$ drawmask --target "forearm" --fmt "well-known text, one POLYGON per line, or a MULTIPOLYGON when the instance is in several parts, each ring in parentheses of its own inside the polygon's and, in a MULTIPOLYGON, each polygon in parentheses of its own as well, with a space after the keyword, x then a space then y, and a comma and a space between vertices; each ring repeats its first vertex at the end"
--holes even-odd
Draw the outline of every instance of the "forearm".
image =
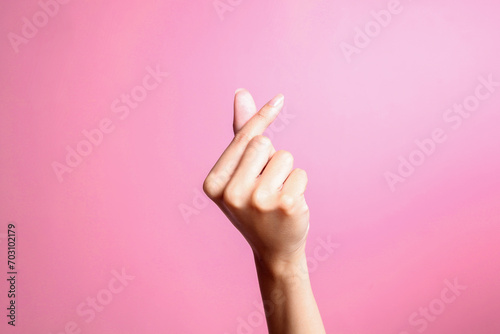
POLYGON ((303 250, 297 260, 290 263, 277 265, 266 265, 255 256, 255 260, 261 293, 265 308, 267 319, 268 328, 270 334, 324 334, 325 330, 322 321, 313 293, 309 278, 305 253, 303 250))

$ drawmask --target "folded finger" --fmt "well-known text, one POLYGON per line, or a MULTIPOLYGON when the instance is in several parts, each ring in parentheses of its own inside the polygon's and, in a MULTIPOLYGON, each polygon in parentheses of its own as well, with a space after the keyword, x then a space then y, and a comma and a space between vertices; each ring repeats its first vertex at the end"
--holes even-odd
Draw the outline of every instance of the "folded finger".
POLYGON ((292 154, 287 151, 281 150, 273 154, 270 160, 262 173, 262 175, 259 179, 259 184, 258 186, 267 190, 270 192, 277 192, 283 185, 285 181, 291 172, 293 168, 293 158, 292 154))
POLYGON ((284 98, 282 94, 279 94, 270 101, 262 108, 249 120, 245 124, 237 133, 229 145, 211 170, 204 183, 204 191, 212 198, 220 198, 227 183, 232 176, 249 142, 256 136, 261 135, 270 124, 274 121, 282 107, 284 98))
POLYGON ((229 194, 230 198, 233 193, 237 197, 239 201, 243 202, 249 199, 254 189, 259 176, 268 163, 274 149, 270 140, 264 136, 256 136, 249 143, 230 181, 229 181, 225 190, 225 195, 229 194))

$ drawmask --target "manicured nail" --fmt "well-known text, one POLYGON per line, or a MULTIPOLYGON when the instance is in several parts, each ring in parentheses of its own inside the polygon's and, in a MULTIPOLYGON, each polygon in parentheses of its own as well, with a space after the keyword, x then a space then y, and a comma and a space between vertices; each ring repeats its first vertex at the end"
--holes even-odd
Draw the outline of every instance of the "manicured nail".
POLYGON ((281 94, 277 94, 272 100, 268 102, 268 104, 274 107, 278 107, 282 104, 284 100, 284 96, 281 94))
POLYGON ((236 88, 235 95, 239 92, 245 89, 243 88, 238 88, 237 90, 236 88))

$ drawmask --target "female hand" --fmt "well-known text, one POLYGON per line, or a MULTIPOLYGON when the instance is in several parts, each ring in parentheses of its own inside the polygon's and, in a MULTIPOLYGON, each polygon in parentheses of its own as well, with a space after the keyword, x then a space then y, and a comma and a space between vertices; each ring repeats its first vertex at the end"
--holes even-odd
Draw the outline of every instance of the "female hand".
POLYGON ((266 128, 271 124, 283 107, 284 97, 280 93, 257 112, 252 96, 245 90, 238 90, 235 95, 233 128, 235 136, 205 179, 203 187, 205 192, 221 209, 249 243, 256 257, 267 268, 273 271, 283 268, 288 265, 296 263, 303 254, 309 225, 309 212, 304 195, 307 183, 306 171, 297 168, 293 170, 293 155, 285 150, 276 151, 269 138, 262 135, 266 128))

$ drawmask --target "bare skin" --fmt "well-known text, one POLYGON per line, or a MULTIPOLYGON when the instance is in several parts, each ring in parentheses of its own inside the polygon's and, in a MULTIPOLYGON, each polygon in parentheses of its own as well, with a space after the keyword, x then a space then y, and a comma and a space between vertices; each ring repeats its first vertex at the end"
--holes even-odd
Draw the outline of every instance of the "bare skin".
POLYGON ((235 92, 233 129, 235 136, 209 173, 204 182, 203 188, 208 197, 215 202, 248 242, 253 251, 262 299, 265 307, 267 323, 270 334, 323 334, 325 330, 312 290, 307 269, 305 245, 309 227, 309 211, 304 194, 307 184, 307 174, 303 169, 293 168, 293 155, 287 151, 282 150, 276 151, 270 139, 262 135, 283 108, 284 96, 279 94, 257 111, 253 98, 247 90, 241 89, 235 92))

